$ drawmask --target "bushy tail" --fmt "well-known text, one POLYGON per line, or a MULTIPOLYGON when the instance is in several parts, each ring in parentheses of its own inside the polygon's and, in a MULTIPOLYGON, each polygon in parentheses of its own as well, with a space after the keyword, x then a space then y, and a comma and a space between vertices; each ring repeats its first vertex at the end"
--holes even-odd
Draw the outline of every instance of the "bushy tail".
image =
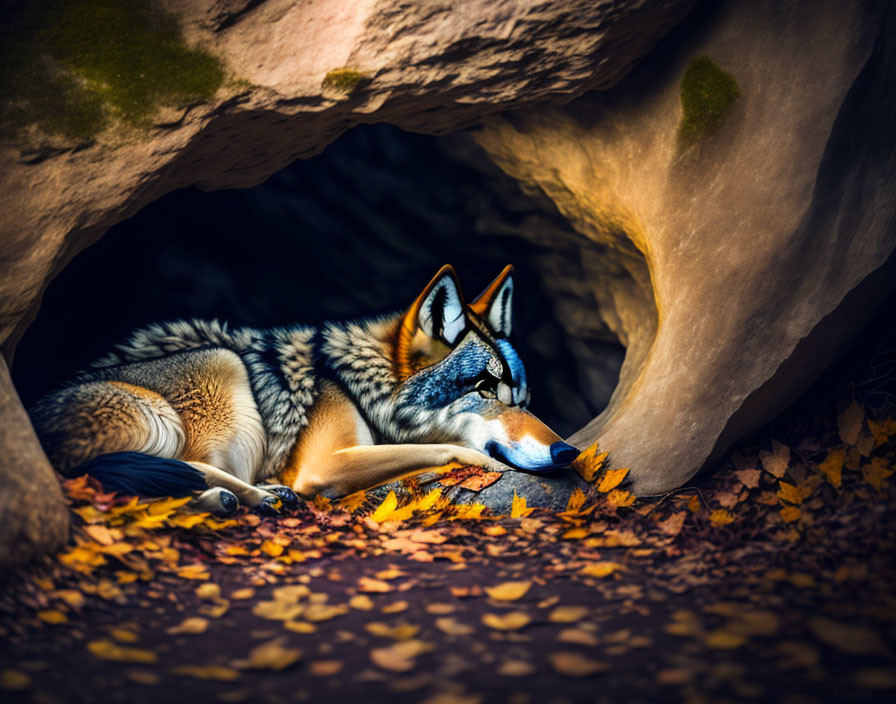
POLYGON ((183 497, 208 488, 202 472, 182 461, 157 457, 137 452, 118 452, 101 455, 81 465, 66 470, 63 474, 67 477, 75 477, 86 474, 97 479, 102 485, 105 491, 116 491, 121 493, 149 497, 183 497))

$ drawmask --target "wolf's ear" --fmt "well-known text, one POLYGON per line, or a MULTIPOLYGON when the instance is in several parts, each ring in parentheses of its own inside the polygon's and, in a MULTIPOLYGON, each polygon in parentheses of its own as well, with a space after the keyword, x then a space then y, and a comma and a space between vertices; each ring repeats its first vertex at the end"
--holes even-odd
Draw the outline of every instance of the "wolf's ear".
POLYGON ((449 265, 444 265, 414 302, 405 314, 404 327, 411 331, 421 330, 428 336, 442 341, 450 346, 456 342, 466 326, 465 310, 459 284, 454 269, 449 265))
POLYGON ((514 285, 513 269, 512 265, 507 265, 496 279, 470 304, 470 309, 478 316, 484 320, 494 334, 501 337, 507 337, 511 334, 512 312, 512 301, 514 285))

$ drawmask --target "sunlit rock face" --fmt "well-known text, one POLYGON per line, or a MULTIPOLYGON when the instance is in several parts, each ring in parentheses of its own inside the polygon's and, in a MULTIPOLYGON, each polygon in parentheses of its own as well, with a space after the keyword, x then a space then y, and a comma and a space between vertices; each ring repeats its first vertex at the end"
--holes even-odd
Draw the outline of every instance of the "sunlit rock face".
MULTIPOLYGON (((7 360, 37 311, 45 285, 82 249, 97 240, 107 229, 168 192, 193 183, 207 189, 254 186, 295 159, 316 154, 356 122, 386 122, 435 135, 475 126, 484 115, 527 105, 561 103, 592 89, 608 88, 622 78, 689 9, 693 0, 669 0, 647 3, 617 0, 545 4, 489 0, 455 3, 332 2, 328 0, 197 0, 193 2, 155 1, 118 4, 130 11, 163 9, 174 16, 181 30, 152 45, 168 56, 188 56, 209 68, 186 100, 135 109, 131 84, 81 102, 84 109, 66 134, 43 131, 36 124, 59 125, 51 91, 44 90, 31 125, 0 140, 0 338, 7 360), (111 120, 96 128, 98 115, 131 115, 132 120, 111 120), (221 76, 207 58, 219 61, 221 76), (187 46, 204 54, 184 54, 187 46)), ((17 444, 17 452, 0 452, 0 490, 11 496, 14 475, 28 472, 46 500, 41 506, 5 501, 0 540, 0 559, 23 558, 63 541, 66 519, 55 480, 18 405, 12 386, 3 376, 5 442, 17 444)), ((157 68, 138 66, 127 52, 129 42, 111 42, 122 65, 102 66, 102 55, 79 65, 101 84, 127 68, 140 76, 157 68)), ((95 32, 114 23, 82 21, 63 24, 55 58, 70 59, 83 42, 71 32, 95 32)), ((83 89, 85 75, 74 75, 61 89, 83 89)), ((39 75, 19 82, 27 93, 44 79, 39 75)), ((66 18, 74 3, 52 4, 66 18)), ((143 32, 124 16, 116 25, 143 32)), ((90 0, 83 0, 76 7, 89 10, 90 0)), ((34 50, 27 38, 19 46, 34 50)), ((44 65, 31 57, 31 68, 44 65)))
POLYGON ((547 194, 582 237, 568 260, 581 259, 590 275, 579 287, 590 293, 594 311, 629 347, 619 385, 608 408, 570 440, 582 446, 598 441, 615 466, 629 466, 637 493, 658 493, 681 485, 740 436, 774 416, 818 374, 873 311, 894 274, 886 263, 894 247, 896 151, 891 132, 896 113, 893 13, 855 3, 819 2, 785 11, 775 2, 726 3, 680 29, 614 91, 590 94, 561 108, 490 117, 474 138, 500 167, 527 187, 547 194))

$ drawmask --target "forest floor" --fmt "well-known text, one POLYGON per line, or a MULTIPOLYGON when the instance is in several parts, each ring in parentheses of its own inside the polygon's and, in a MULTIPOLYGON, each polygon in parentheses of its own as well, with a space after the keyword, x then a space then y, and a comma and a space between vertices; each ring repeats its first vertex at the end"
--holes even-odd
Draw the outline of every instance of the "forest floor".
MULTIPOLYGON (((593 447, 577 466, 593 488, 575 494, 562 514, 533 510, 520 498, 509 516, 492 516, 480 507, 447 505, 439 491, 412 487, 406 496, 390 495, 378 505, 364 494, 333 505, 321 500, 285 517, 263 518, 246 513, 225 521, 186 511, 181 499, 145 502, 103 493, 82 478, 65 482, 76 523, 73 543, 60 554, 6 581, 0 600, 0 694, 5 702, 163 702, 188 700, 225 702, 408 701, 432 704, 611 702, 894 701, 896 691, 896 421, 853 383, 844 391, 806 398, 749 444, 742 444, 710 475, 663 499, 637 499, 624 488, 627 470, 610 468, 593 447)), ((474 487, 492 479, 460 469, 444 478, 474 487)))

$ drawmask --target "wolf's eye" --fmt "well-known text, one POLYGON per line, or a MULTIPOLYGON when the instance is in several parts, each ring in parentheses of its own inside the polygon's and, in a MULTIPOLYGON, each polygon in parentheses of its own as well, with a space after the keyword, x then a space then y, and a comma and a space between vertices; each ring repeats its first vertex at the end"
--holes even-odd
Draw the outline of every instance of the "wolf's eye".
POLYGON ((496 391, 499 380, 491 375, 486 375, 475 383, 474 388, 482 397, 491 399, 496 398, 497 393, 496 391))

